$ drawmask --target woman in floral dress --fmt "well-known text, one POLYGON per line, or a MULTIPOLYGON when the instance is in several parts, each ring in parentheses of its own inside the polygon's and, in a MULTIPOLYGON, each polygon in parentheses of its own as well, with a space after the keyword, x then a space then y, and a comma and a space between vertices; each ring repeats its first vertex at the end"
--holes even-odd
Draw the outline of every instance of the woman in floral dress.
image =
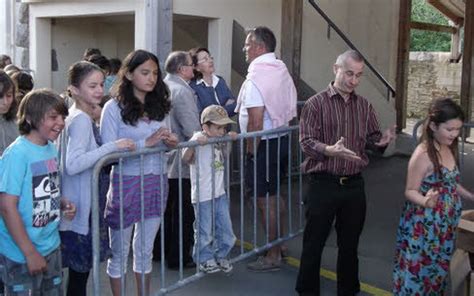
POLYGON ((473 194, 462 187, 459 183, 459 172, 457 167, 458 151, 458 138, 464 118, 461 108, 452 99, 440 99, 432 102, 424 127, 422 140, 415 150, 409 162, 405 195, 407 199, 402 212, 398 228, 394 270, 393 275, 393 295, 444 295, 446 290, 449 263, 454 250, 454 240, 455 232, 461 213, 461 203, 460 196, 474 200, 473 194))

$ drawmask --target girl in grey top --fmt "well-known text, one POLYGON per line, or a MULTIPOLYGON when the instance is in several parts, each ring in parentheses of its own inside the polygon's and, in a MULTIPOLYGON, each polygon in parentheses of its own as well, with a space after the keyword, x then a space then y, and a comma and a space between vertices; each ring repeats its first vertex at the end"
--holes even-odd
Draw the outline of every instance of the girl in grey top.
MULTIPOLYGON (((86 295, 87 280, 92 264, 92 242, 90 225, 91 203, 91 180, 93 168, 99 159, 109 153, 121 150, 131 150, 135 149, 135 143, 128 139, 121 139, 102 145, 98 129, 92 118, 94 107, 100 103, 104 93, 103 85, 104 81, 104 74, 99 67, 89 62, 81 61, 72 65, 69 70, 69 89, 74 102, 69 111, 69 115, 66 120, 66 125, 61 136, 60 143, 62 171, 62 186, 64 196, 74 203, 77 208, 77 214, 71 222, 62 218, 60 226, 63 266, 69 268, 69 279, 67 287, 67 295, 86 295)), ((107 173, 102 172, 99 184, 99 207, 102 212, 98 215, 103 219, 103 214, 108 183, 107 173), (101 190, 104 186, 100 185, 106 185, 105 190, 101 190)), ((105 260, 109 252, 108 245, 108 235, 105 223, 101 220, 99 232, 101 243, 101 259, 105 260)))

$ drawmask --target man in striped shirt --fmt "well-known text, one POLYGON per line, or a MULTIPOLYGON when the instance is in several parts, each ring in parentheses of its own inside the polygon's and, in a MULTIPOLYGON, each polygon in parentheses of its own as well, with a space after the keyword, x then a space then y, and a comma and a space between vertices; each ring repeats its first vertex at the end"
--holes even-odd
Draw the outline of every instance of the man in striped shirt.
POLYGON ((395 126, 382 134, 372 105, 363 97, 354 92, 364 72, 364 59, 357 51, 348 50, 338 57, 334 66, 335 79, 326 89, 307 100, 301 114, 300 123, 300 143, 305 156, 302 166, 302 172, 309 174, 309 189, 305 197, 306 217, 300 268, 295 289, 302 295, 319 295, 319 273, 322 251, 335 218, 338 247, 337 278, 338 295, 354 295, 361 290, 358 275, 358 247, 359 237, 362 231, 366 212, 366 204, 363 178, 360 172, 369 164, 366 149, 382 152, 395 137, 395 126))

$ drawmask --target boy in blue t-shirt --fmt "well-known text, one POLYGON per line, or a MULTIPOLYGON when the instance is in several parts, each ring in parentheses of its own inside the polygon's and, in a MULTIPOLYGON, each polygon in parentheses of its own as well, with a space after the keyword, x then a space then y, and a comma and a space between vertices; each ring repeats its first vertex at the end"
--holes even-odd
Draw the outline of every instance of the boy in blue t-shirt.
POLYGON ((58 228, 61 211, 65 218, 72 219, 75 214, 75 206, 66 200, 61 198, 59 186, 58 153, 52 141, 56 140, 64 127, 64 120, 68 113, 65 103, 58 95, 48 90, 43 89, 29 92, 19 105, 18 120, 20 135, 5 151, 0 162, 0 264, 3 268, 0 273, 4 282, 7 295, 62 295, 61 282, 61 266, 58 228))

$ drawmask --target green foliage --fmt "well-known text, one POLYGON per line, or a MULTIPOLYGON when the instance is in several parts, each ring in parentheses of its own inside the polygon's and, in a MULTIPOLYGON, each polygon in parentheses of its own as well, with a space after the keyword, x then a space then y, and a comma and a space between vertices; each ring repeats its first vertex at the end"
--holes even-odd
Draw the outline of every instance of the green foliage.
MULTIPOLYGON (((450 51, 451 39, 451 34, 447 33, 412 29, 410 39, 410 51, 450 51)), ((414 21, 444 25, 448 25, 448 20, 440 12, 430 5, 425 2, 425 0, 412 0, 412 8, 411 19, 414 21)))

